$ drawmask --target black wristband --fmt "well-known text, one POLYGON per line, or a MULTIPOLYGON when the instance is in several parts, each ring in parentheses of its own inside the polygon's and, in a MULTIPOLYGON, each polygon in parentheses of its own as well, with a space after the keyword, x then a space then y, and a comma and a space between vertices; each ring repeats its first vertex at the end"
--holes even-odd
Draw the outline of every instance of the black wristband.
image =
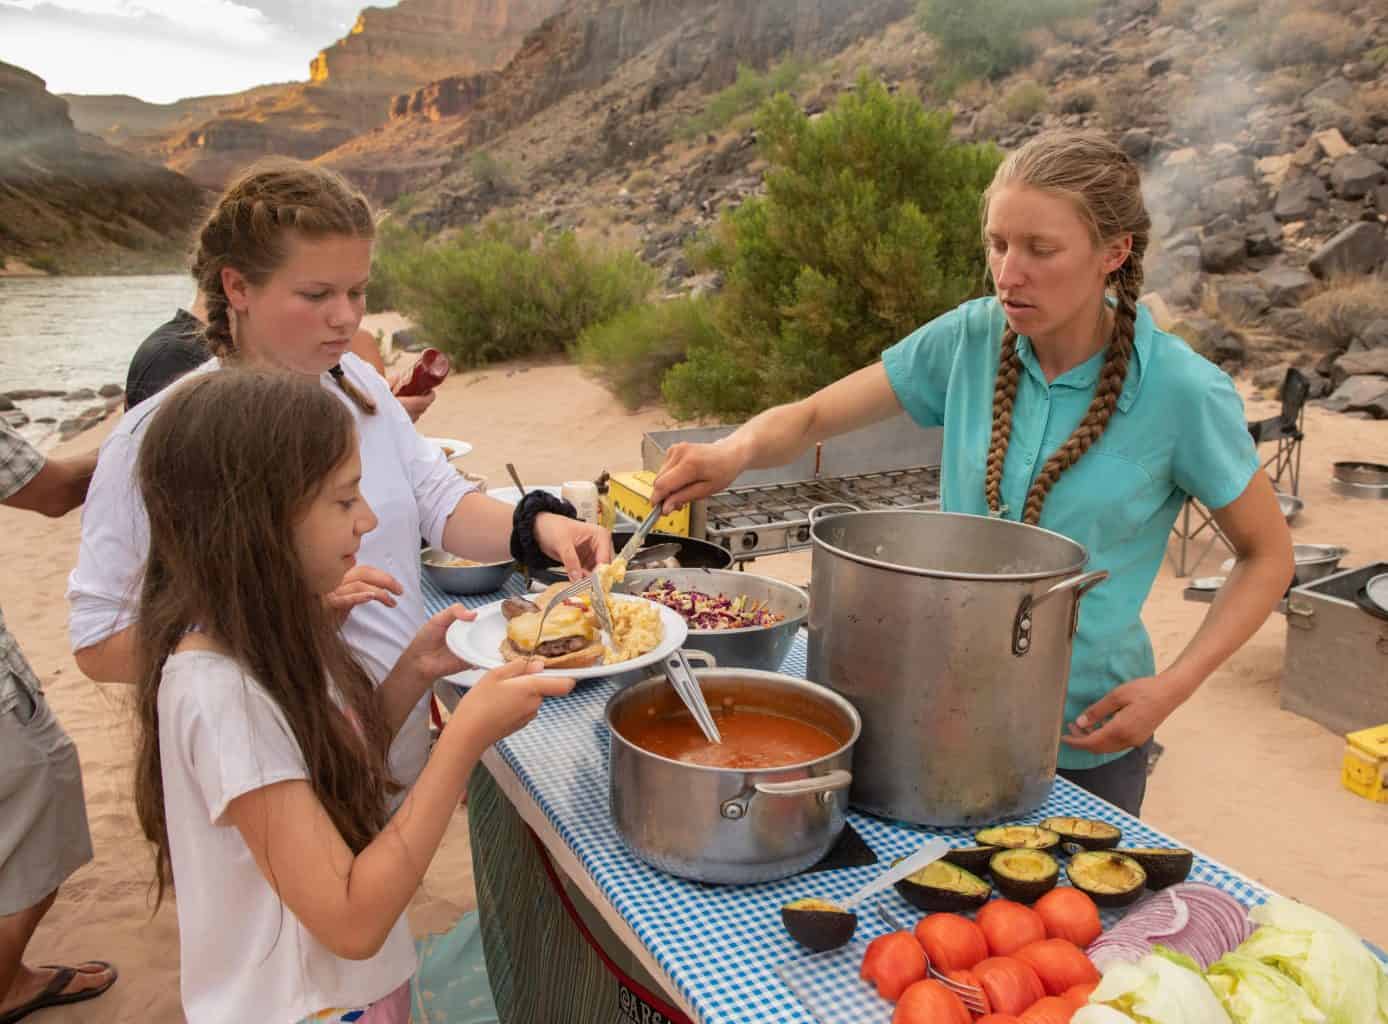
POLYGON ((577 510, 571 503, 543 490, 533 490, 528 492, 516 506, 513 515, 513 527, 510 540, 510 551, 514 560, 532 571, 549 568, 560 564, 543 553, 534 537, 534 521, 539 514, 548 512, 574 519, 578 518, 577 510))

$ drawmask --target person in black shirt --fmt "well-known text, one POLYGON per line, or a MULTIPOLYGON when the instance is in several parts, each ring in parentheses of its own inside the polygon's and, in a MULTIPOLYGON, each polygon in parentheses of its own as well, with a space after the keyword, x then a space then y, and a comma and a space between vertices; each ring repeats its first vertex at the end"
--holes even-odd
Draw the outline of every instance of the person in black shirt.
MULTIPOLYGON (((125 389, 125 406, 128 410, 166 387, 210 358, 210 353, 203 343, 204 322, 194 313, 180 308, 172 319, 158 327, 140 344, 129 365, 125 389)), ((200 312, 201 296, 194 304, 194 310, 200 312)))

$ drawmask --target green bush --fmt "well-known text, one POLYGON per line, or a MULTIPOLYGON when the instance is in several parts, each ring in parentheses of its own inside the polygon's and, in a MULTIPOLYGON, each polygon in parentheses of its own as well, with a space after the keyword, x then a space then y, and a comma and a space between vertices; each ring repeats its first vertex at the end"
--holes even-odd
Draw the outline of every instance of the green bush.
POLYGON ((580 337, 577 352, 580 362, 599 376, 629 410, 662 398, 661 384, 667 372, 685 359, 689 350, 716 346, 719 340, 710 302, 703 298, 683 297, 631 309, 608 321, 588 328, 580 337))
POLYGON ((50 275, 56 275, 61 273, 61 267, 56 257, 50 254, 40 254, 27 259, 28 264, 34 268, 50 275))
POLYGON ((680 135, 688 140, 703 134, 722 130, 738 117, 754 111, 770 97, 779 93, 793 91, 811 65, 802 58, 791 55, 764 73, 745 66, 739 66, 736 80, 733 84, 713 95, 702 113, 687 120, 681 127, 680 135))
POLYGON ((512 176, 510 167, 486 150, 478 150, 469 158, 469 169, 474 180, 483 185, 492 188, 502 187, 509 184, 512 176))
POLYGON ((722 271, 726 283, 715 306, 719 337, 690 345, 688 359, 668 372, 662 389, 675 415, 743 416, 772 404, 801 397, 877 359, 883 349, 923 323, 982 291, 984 262, 978 214, 979 198, 1001 158, 994 145, 960 145, 951 139, 948 113, 926 111, 917 98, 890 95, 882 84, 863 78, 824 115, 812 123, 787 96, 778 96, 762 109, 758 124, 762 151, 769 163, 765 194, 726 214, 694 254, 699 264, 722 271))
POLYGON ((1028 63, 1034 56, 1034 47, 1027 37, 1033 30, 1069 19, 1091 15, 1097 5, 1097 0, 920 0, 918 10, 921 26, 939 41, 943 68, 942 81, 947 85, 971 77, 999 78, 1028 63))
POLYGON ((1025 122, 1030 120, 1033 116, 1046 110, 1048 105, 1048 91, 1036 82, 1029 79, 1023 79, 1014 84, 1003 97, 1001 105, 1006 116, 1013 122, 1025 122))
POLYGON ((419 327, 427 341, 447 351, 457 365, 470 366, 516 357, 567 352, 585 329, 644 302, 657 283, 658 274, 632 253, 611 253, 580 243, 572 232, 548 233, 527 222, 502 222, 466 229, 448 239, 428 242, 403 230, 378 243, 374 280, 419 327))

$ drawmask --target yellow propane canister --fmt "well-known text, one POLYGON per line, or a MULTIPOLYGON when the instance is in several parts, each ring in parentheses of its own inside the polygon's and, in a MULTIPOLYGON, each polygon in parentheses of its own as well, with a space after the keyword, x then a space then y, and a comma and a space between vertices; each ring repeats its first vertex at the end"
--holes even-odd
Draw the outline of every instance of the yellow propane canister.
POLYGON ((1347 743, 1344 751, 1341 776, 1342 785, 1352 792, 1371 801, 1388 803, 1388 724, 1351 733, 1346 736, 1347 743))
MULTIPOLYGON (((655 476, 653 471, 613 472, 609 484, 613 505, 625 515, 640 522, 644 520, 652 508, 651 498, 655 476)), ((653 531, 683 536, 689 536, 690 520, 690 509, 688 505, 678 511, 662 516, 653 527, 653 531)))

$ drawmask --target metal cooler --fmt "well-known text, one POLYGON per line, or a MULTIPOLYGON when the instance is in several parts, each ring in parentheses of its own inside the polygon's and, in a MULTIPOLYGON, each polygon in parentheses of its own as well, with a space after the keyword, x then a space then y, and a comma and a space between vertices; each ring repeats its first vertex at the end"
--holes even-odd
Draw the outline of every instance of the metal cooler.
MULTIPOLYGON (((921 429, 905 414, 819 444, 789 466, 745 472, 730 489, 693 504, 690 510, 689 535, 719 543, 739 561, 810 547, 809 511, 817 505, 846 502, 863 509, 938 509, 942 429, 921 429)), ((642 458, 645 470, 658 471, 669 448, 680 442, 712 442, 733 432, 734 426, 655 431, 643 435, 642 458)))
POLYGON ((1362 609, 1355 598, 1371 577, 1388 571, 1388 561, 1361 568, 1339 572, 1289 591, 1286 612, 1288 625, 1280 706, 1309 718, 1340 734, 1388 723, 1388 621, 1362 609))

